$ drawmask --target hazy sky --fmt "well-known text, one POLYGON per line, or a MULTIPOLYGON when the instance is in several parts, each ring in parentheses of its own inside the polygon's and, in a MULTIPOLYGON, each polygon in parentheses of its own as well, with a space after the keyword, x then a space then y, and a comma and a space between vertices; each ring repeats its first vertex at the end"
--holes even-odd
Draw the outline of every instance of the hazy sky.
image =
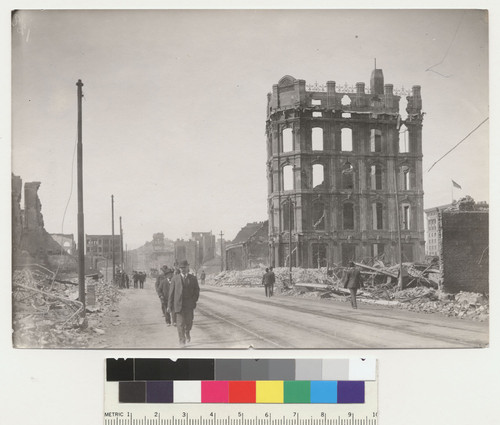
POLYGON ((284 74, 322 84, 328 80, 352 84, 369 81, 376 57, 386 82, 401 88, 421 84, 424 113, 423 134, 425 208, 451 202, 451 178, 464 188, 456 196, 469 194, 477 200, 489 200, 488 139, 489 121, 427 173, 428 167, 489 116, 488 83, 488 18, 485 12, 453 10, 342 11, 338 10, 219 11, 183 10, 143 11, 79 11, 29 11, 16 14, 12 34, 12 171, 26 182, 42 181, 39 192, 46 230, 76 234, 77 207, 75 146, 77 137, 76 80, 84 81, 83 122, 85 232, 89 234, 111 234, 111 193, 115 196, 115 232, 121 215, 128 249, 139 247, 157 231, 172 239, 189 236, 191 231, 222 231, 231 240, 246 222, 267 220, 266 146, 265 127, 267 94, 284 74), (72 195, 63 224, 63 214, 72 190, 72 195))

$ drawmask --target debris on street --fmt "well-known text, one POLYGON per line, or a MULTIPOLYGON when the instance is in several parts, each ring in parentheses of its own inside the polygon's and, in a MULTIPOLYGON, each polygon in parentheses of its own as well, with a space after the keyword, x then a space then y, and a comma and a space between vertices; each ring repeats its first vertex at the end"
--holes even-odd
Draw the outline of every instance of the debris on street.
MULTIPOLYGON (((438 269, 433 265, 410 263, 403 263, 404 289, 400 290, 398 286, 399 265, 387 267, 380 261, 370 265, 355 263, 361 270, 364 287, 358 293, 358 300, 365 303, 385 305, 400 309, 423 313, 437 313, 452 317, 465 318, 480 321, 487 321, 489 317, 489 304, 486 295, 467 292, 461 292, 457 294, 448 294, 441 290, 442 279, 438 269)), ((290 268, 275 268, 276 281, 275 292, 290 296, 302 296, 326 298, 344 302, 348 301, 349 291, 342 287, 341 280, 345 267, 335 266, 327 268, 309 269, 292 267, 292 281, 290 285, 290 268)), ((224 271, 218 274, 207 276, 207 283, 217 286, 261 286, 265 268, 261 267, 239 271, 224 271)))
POLYGON ((114 306, 117 300, 117 291, 116 287, 101 280, 96 283, 91 276, 85 280, 87 287, 95 283, 96 301, 94 307, 87 307, 85 317, 82 317, 83 304, 78 300, 78 277, 69 277, 65 279, 58 279, 53 272, 38 264, 32 264, 13 271, 12 289, 13 299, 13 343, 15 347, 46 348, 71 347, 78 348, 84 348, 88 346, 90 338, 95 337, 95 329, 99 329, 99 324, 102 320, 114 306))

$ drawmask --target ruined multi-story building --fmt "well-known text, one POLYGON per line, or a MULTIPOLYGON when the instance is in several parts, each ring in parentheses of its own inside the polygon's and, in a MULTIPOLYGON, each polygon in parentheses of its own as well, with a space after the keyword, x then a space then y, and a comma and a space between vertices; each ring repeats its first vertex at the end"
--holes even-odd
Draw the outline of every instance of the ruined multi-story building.
POLYGON ((399 261, 397 217, 400 221, 403 261, 420 261, 424 254, 424 227, 422 175, 422 103, 420 86, 413 86, 411 93, 401 93, 407 96, 407 118, 403 119, 399 112, 400 92, 395 92, 392 84, 385 84, 382 69, 373 69, 369 90, 365 90, 365 83, 359 82, 353 87, 344 86, 338 87, 334 81, 328 81, 325 86, 307 86, 305 81, 288 76, 283 77, 268 95, 266 130, 267 137, 268 199, 270 263, 278 266, 293 265, 304 267, 313 267, 344 263, 352 259, 360 260, 366 257, 383 257, 386 262, 393 263, 399 261))

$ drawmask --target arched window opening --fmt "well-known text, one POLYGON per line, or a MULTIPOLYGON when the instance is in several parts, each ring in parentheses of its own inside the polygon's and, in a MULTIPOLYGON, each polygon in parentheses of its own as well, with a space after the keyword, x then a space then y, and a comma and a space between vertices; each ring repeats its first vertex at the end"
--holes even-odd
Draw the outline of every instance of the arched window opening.
POLYGON ((379 230, 383 229, 383 204, 381 203, 373 203, 372 205, 373 229, 375 230, 379 230))
POLYGON ((312 149, 315 150, 323 150, 323 129, 319 127, 313 127, 312 130, 312 149))
POLYGON ((346 94, 342 97, 341 102, 341 103, 343 106, 347 106, 351 105, 351 98, 346 94))
POLYGON ((314 164, 313 167, 313 187, 314 189, 318 188, 324 184, 324 166, 321 164, 314 164))
POLYGON ((373 243, 371 249, 372 257, 375 258, 379 258, 383 257, 385 248, 385 245, 382 243, 373 243))
POLYGON ((411 222, 411 208, 409 204, 402 204, 401 207, 401 219, 402 223, 401 224, 401 228, 404 230, 410 230, 411 222))
POLYGON ((325 230, 325 208, 324 203, 320 202, 321 201, 317 201, 313 203, 312 219, 313 217, 313 230, 325 230))
POLYGON ((352 129, 348 128, 342 128, 341 133, 341 150, 344 151, 350 152, 353 150, 352 135, 352 129))
POLYGON ((354 230, 354 207, 352 203, 345 203, 343 206, 343 229, 346 230, 354 230))
POLYGON ((350 162, 346 162, 343 167, 342 172, 342 188, 345 189, 351 189, 351 191, 354 187, 354 170, 352 165, 350 162))
POLYGON ((282 131, 283 151, 284 152, 289 152, 293 151, 293 132, 291 128, 286 128, 282 131))
POLYGON ((371 165, 370 170, 370 186, 372 190, 382 190, 382 170, 380 165, 371 165))
POLYGON ((283 227, 285 231, 289 231, 290 229, 294 229, 294 203, 288 200, 282 204, 283 226, 283 227))
POLYGON ((287 165, 283 167, 283 190, 287 191, 288 190, 293 190, 294 188, 293 168, 292 165, 287 165))
POLYGON ((312 246, 312 254, 313 266, 318 268, 322 267, 326 267, 327 263, 327 244, 321 243, 313 243, 312 246))
POLYGON ((399 153, 409 153, 410 151, 410 140, 409 133, 407 127, 404 125, 400 127, 399 134, 399 153))
POLYGON ((408 166, 402 166, 401 169, 401 189, 404 190, 410 190, 410 170, 408 166))
POLYGON ((371 152, 381 152, 382 150, 382 134, 380 130, 372 129, 371 128, 370 141, 370 148, 371 152))

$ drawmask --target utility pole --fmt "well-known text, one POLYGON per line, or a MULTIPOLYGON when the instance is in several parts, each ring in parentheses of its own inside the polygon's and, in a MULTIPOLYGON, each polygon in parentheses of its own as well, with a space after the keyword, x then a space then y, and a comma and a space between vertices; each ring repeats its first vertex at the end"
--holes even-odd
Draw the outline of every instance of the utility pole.
POLYGON ((112 262, 113 272, 112 270, 113 283, 115 283, 116 276, 115 275, 115 248, 114 227, 114 195, 111 195, 111 200, 112 220, 112 245, 111 243, 112 249, 112 262))
POLYGON ((289 208, 289 238, 289 283, 290 289, 292 286, 292 202, 291 197, 288 198, 289 208))
POLYGON ((401 226, 400 215, 399 200, 398 191, 397 168, 397 161, 395 161, 394 168, 395 197, 396 205, 397 234, 398 240, 398 245, 399 267, 398 286, 399 290, 403 289, 402 262, 402 257, 401 234, 401 226))
POLYGON ((120 262, 122 273, 124 270, 124 258, 123 239, 123 233, 122 222, 122 218, 120 215, 119 219, 120 223, 120 262))
POLYGON ((84 305, 81 314, 84 318, 86 309, 85 302, 85 243, 84 224, 83 201, 83 161, 82 132, 82 88, 83 84, 80 78, 77 83, 77 94, 78 116, 78 131, 77 154, 78 195, 78 249, 79 253, 78 270, 79 294, 79 301, 84 305))
POLYGON ((221 272, 224 271, 224 267, 223 246, 223 241, 222 236, 223 238, 223 233, 221 230, 220 234, 221 246, 221 272))

